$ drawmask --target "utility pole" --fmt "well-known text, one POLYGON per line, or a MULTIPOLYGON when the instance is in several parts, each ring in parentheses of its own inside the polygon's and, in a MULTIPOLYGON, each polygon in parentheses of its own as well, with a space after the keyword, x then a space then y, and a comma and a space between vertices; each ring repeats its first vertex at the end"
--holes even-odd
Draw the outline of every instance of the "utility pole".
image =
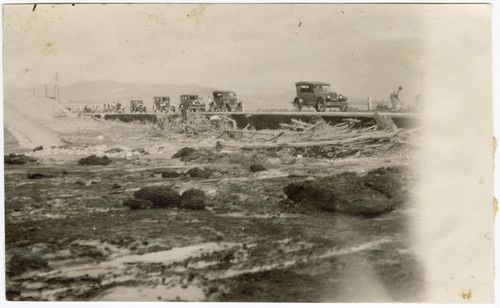
POLYGON ((59 103, 60 97, 59 88, 58 79, 58 75, 56 72, 54 82, 54 95, 53 99, 59 103))

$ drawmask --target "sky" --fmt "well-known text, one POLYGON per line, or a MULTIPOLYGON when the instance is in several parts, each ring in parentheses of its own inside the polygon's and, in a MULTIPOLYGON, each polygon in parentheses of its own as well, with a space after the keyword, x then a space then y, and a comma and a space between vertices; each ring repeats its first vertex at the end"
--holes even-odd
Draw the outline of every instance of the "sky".
POLYGON ((55 73, 59 73, 61 85, 82 81, 110 80, 114 81, 177 84, 189 84, 234 90, 243 93, 281 93, 294 90, 294 82, 305 80, 331 82, 334 90, 349 97, 362 97, 387 98, 399 85, 403 86, 401 98, 411 102, 421 91, 423 47, 426 43, 425 20, 429 14, 425 5, 347 4, 155 4, 78 4, 40 5, 33 11, 33 5, 3 5, 4 83, 19 85, 42 84, 51 82, 55 73))

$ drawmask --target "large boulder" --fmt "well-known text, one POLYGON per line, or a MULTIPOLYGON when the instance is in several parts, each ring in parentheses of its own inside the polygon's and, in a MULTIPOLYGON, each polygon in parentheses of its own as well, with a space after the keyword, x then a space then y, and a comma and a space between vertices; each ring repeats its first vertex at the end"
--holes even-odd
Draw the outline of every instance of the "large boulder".
POLYGON ((181 197, 181 208, 189 209, 198 210, 204 209, 206 205, 206 197, 203 191, 198 189, 189 189, 184 192, 181 197))
POLYGON ((106 156, 99 157, 95 155, 91 155, 91 156, 86 157, 79 160, 78 164, 81 165, 107 165, 111 163, 111 160, 106 156))
POLYGON ((147 200, 151 201, 154 207, 164 208, 167 207, 176 207, 180 206, 181 202, 180 196, 178 192, 171 188, 167 186, 149 186, 151 187, 146 187, 139 190, 134 193, 134 199, 140 199, 147 200))
POLYGON ((396 168, 381 168, 370 172, 361 177, 356 174, 351 172, 347 172, 337 175, 314 180, 295 183, 290 184, 283 189, 288 198, 295 202, 306 204, 325 210, 366 217, 374 217, 391 211, 403 203, 403 197, 401 179, 401 171, 396 168))
POLYGON ((172 156, 172 159, 174 159, 178 158, 182 161, 188 161, 192 160, 192 158, 191 156, 197 152, 197 150, 191 147, 185 147, 181 149, 172 156))
POLYGON ((208 178, 212 175, 213 171, 213 170, 207 168, 203 169, 197 168, 199 167, 195 167, 193 168, 188 170, 186 173, 187 174, 192 178, 208 178))
POLYGON ((10 154, 4 156, 4 163, 7 164, 25 164, 28 162, 35 162, 37 161, 35 158, 21 154, 10 154))

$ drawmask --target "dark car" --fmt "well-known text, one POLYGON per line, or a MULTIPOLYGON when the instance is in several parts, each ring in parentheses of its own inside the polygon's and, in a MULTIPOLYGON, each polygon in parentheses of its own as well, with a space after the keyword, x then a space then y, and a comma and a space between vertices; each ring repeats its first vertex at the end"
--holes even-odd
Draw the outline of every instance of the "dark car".
POLYGON ((198 95, 181 95, 180 98, 180 102, 179 109, 185 109, 192 112, 205 112, 206 110, 206 105, 201 98, 200 99, 198 95))
POLYGON ((230 112, 232 111, 236 111, 243 112, 243 102, 238 99, 236 93, 232 91, 213 91, 213 102, 211 102, 209 107, 209 111, 226 111, 230 112))
POLYGON ((319 82, 299 82, 295 83, 297 95, 293 102, 295 109, 299 111, 304 107, 313 107, 320 112, 324 112, 328 108, 338 108, 342 111, 346 111, 348 106, 347 97, 346 97, 331 90, 329 83, 319 82))
POLYGON ((131 100, 130 103, 130 112, 133 113, 139 112, 140 113, 146 113, 146 107, 143 102, 142 100, 131 100))
POLYGON ((170 101, 170 97, 164 96, 160 96, 162 97, 154 97, 153 100, 153 109, 155 113, 158 112, 167 112, 172 111, 170 112, 175 112, 175 106, 171 105, 170 101))

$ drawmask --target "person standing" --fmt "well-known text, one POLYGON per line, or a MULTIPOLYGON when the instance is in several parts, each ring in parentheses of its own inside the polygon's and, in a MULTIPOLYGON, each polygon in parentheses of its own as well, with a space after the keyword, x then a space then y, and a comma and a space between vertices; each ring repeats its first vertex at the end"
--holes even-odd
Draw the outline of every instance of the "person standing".
POLYGON ((399 86, 397 90, 390 94, 390 98, 392 106, 392 111, 396 111, 397 109, 397 105, 399 102, 399 94, 402 89, 402 86, 399 86))

